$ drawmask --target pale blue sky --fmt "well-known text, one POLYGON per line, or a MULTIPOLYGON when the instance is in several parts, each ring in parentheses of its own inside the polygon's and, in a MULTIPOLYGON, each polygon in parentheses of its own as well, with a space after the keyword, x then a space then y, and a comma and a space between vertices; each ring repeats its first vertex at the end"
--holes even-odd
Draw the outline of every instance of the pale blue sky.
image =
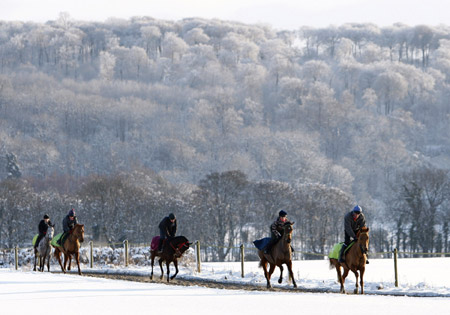
POLYGON ((339 25, 348 22, 371 22, 380 26, 391 25, 397 22, 401 22, 411 26, 421 24, 435 25, 442 24, 450 25, 450 0, 0 0, 0 20, 14 20, 43 22, 56 19, 60 12, 67 12, 74 20, 103 21, 110 17, 115 17, 127 19, 132 16, 149 16, 159 19, 177 20, 189 17, 218 18, 218 19, 239 21, 247 23, 262 23, 269 24, 278 29, 296 29, 304 25, 320 27, 332 24, 339 25))

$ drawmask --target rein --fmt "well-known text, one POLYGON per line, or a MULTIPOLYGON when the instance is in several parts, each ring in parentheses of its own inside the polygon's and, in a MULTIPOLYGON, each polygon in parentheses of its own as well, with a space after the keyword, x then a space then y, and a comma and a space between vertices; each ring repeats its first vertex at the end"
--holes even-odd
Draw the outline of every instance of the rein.
POLYGON ((177 246, 176 248, 173 244, 169 242, 170 245, 175 252, 175 253, 177 256, 181 256, 182 252, 181 254, 181 248, 185 247, 189 247, 185 244, 189 242, 187 241, 182 243, 181 243, 177 245, 177 246))

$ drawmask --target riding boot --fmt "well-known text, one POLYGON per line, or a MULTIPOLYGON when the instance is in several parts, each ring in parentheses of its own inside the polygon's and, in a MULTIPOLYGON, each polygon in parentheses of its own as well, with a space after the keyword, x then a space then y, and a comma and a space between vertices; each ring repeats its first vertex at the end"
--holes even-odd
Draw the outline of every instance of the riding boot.
POLYGON ((340 263, 344 263, 345 262, 344 253, 345 250, 347 246, 344 242, 344 244, 342 246, 341 250, 340 250, 338 262, 340 263))

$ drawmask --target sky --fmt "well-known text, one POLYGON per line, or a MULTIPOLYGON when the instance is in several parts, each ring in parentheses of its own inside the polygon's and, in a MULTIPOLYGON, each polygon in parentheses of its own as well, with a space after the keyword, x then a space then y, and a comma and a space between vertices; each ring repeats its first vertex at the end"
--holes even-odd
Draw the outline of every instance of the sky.
POLYGON ((0 0, 0 20, 7 21, 25 21, 44 22, 57 19, 61 12, 68 13, 73 20, 96 21, 102 22, 112 17, 128 19, 134 16, 149 16, 156 19, 173 20, 194 17, 235 21, 251 24, 267 24, 276 29, 283 29, 294 30, 302 26, 325 27, 332 25, 341 25, 345 23, 373 23, 379 26, 385 26, 397 23, 403 23, 412 26, 422 24, 432 25, 449 24, 450 0, 444 0, 213 0, 61 0, 0 0))

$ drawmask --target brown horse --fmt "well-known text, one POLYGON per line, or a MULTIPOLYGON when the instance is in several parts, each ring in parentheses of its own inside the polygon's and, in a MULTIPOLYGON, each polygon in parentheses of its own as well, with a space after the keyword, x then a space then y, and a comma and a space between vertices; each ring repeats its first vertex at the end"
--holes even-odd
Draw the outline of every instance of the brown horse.
POLYGON ((280 267, 280 277, 278 283, 282 284, 283 274, 283 264, 286 264, 295 289, 297 287, 292 269, 292 253, 291 246, 293 227, 292 229, 293 222, 286 222, 283 227, 283 233, 282 237, 272 248, 270 254, 264 254, 264 250, 259 250, 258 254, 260 258, 260 267, 263 267, 265 277, 267 281, 267 288, 271 288, 270 278, 276 266, 280 267), (267 266, 268 262, 270 264, 270 268, 267 272, 267 266))
POLYGON ((341 293, 345 293, 344 284, 346 278, 350 270, 355 274, 356 280, 356 285, 354 291, 355 294, 358 294, 359 285, 358 284, 358 269, 360 273, 361 294, 364 294, 364 283, 363 279, 364 275, 368 249, 369 243, 369 227, 363 227, 357 234, 358 241, 348 250, 345 256, 345 263, 339 263, 337 259, 330 258, 330 268, 335 267, 337 271, 338 279, 341 285, 340 290, 341 293), (341 274, 341 265, 345 271, 341 274))
POLYGON ((49 273, 50 271, 50 256, 52 248, 50 244, 53 238, 54 234, 54 228, 51 226, 49 226, 47 232, 45 236, 40 242, 37 248, 34 248, 34 253, 35 257, 34 262, 34 266, 33 270, 36 271, 36 264, 38 257, 39 259, 39 271, 43 272, 44 270, 46 259, 47 261, 47 266, 49 273))
POLYGON ((162 252, 158 252, 157 250, 150 250, 151 256, 151 265, 152 269, 150 279, 153 279, 153 270, 155 257, 160 257, 159 263, 161 270, 161 274, 160 279, 162 280, 164 274, 162 264, 164 260, 166 262, 167 272, 167 282, 174 279, 179 272, 178 267, 178 260, 183 254, 189 248, 191 244, 186 237, 182 236, 178 236, 171 239, 166 240, 166 243, 163 245, 162 252), (176 270, 174 275, 169 278, 170 274, 170 270, 169 266, 172 261, 174 265, 176 270))
POLYGON ((77 263, 79 276, 82 274, 80 269, 79 256, 80 243, 84 241, 84 225, 80 224, 76 224, 72 231, 66 239, 63 246, 55 246, 55 252, 54 254, 58 261, 60 265, 63 272, 66 273, 67 260, 69 263, 68 270, 72 269, 71 268, 71 259, 73 254, 77 263), (64 267, 62 264, 60 255, 64 252, 64 267))

